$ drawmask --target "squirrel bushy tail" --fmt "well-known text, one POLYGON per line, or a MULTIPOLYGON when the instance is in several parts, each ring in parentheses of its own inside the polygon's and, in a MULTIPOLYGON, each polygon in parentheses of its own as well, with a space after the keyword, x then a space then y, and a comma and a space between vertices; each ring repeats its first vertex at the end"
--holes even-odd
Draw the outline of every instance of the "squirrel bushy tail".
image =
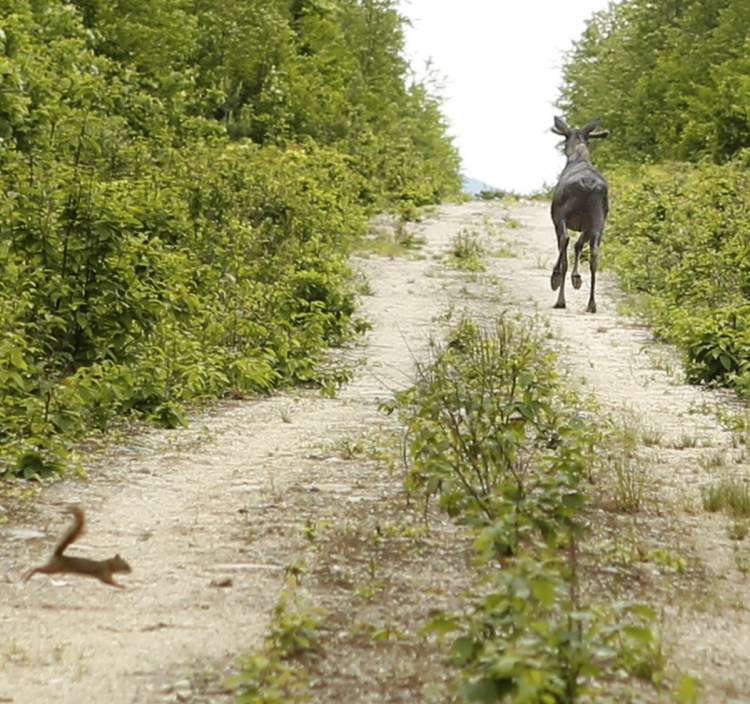
POLYGON ((65 550, 83 534, 85 523, 85 516, 83 510, 77 505, 68 506, 68 510, 74 517, 74 522, 56 546, 53 555, 58 557, 62 556, 65 550))

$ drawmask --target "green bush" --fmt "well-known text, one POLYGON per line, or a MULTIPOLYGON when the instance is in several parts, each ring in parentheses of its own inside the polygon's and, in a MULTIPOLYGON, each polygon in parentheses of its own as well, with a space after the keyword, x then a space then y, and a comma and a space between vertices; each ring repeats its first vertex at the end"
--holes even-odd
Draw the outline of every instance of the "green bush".
POLYGON ((347 339, 356 305, 346 258, 348 243, 364 227, 364 211, 342 185, 337 193, 328 190, 332 179, 344 180, 346 169, 340 156, 317 148, 255 151, 225 146, 218 152, 209 147, 192 152, 168 177, 158 170, 121 183, 90 183, 83 193, 78 185, 47 176, 46 220, 59 224, 40 233, 42 223, 23 218, 24 200, 20 195, 0 229, 15 246, 8 247, 3 264, 4 335, 2 339, 4 384, 1 388, 6 423, 0 422, 6 453, 15 454, 16 441, 43 447, 57 435, 67 442, 89 428, 102 428, 116 415, 131 414, 171 426, 181 421, 184 404, 222 394, 265 391, 281 384, 326 382, 317 368, 327 347, 347 339))

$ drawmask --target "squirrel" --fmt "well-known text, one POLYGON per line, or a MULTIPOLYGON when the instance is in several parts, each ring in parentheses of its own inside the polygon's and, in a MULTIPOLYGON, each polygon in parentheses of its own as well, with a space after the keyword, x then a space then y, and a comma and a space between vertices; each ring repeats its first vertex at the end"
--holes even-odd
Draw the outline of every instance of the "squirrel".
POLYGON ((27 581, 36 573, 52 574, 59 573, 70 573, 94 577, 107 584, 120 588, 125 587, 113 580, 113 574, 118 572, 130 573, 131 569, 127 562, 118 554, 111 558, 103 560, 94 560, 86 558, 68 556, 63 554, 66 549, 81 536, 84 530, 85 518, 83 510, 75 504, 67 509, 74 515, 74 523, 65 534, 56 547, 50 559, 46 564, 28 571, 23 575, 23 582, 27 581))

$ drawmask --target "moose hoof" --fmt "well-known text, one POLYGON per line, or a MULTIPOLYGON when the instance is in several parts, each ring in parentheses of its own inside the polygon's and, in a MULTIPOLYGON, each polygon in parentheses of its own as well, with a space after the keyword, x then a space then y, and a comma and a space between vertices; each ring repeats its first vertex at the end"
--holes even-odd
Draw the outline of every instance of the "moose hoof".
POLYGON ((571 276, 571 282, 574 288, 579 290, 582 284, 582 279, 581 275, 577 273, 573 273, 571 276))
POLYGON ((555 303, 554 308, 557 309, 565 309, 566 305, 565 301, 559 301, 559 300, 555 303))
POLYGON ((591 313, 595 313, 597 312, 597 308, 595 302, 589 302, 587 309, 587 312, 591 313))
POLYGON ((559 289, 563 282, 563 276, 559 272, 553 271, 550 282, 551 283, 551 287, 553 291, 559 289))

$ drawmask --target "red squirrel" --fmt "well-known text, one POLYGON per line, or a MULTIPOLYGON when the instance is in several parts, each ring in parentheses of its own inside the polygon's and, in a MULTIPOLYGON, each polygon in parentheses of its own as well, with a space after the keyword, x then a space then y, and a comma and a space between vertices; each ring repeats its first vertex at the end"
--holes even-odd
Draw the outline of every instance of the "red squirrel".
POLYGON ((127 562, 118 554, 111 558, 103 560, 94 560, 86 558, 68 556, 63 554, 66 549, 81 536, 84 530, 85 518, 83 510, 78 506, 70 506, 69 511, 74 515, 74 522, 57 545, 51 557, 46 564, 30 570, 23 575, 23 582, 27 581, 36 573, 52 574, 59 573, 70 573, 94 577, 107 584, 120 588, 125 588, 122 584, 117 583, 113 578, 114 572, 130 573, 131 569, 127 562))

